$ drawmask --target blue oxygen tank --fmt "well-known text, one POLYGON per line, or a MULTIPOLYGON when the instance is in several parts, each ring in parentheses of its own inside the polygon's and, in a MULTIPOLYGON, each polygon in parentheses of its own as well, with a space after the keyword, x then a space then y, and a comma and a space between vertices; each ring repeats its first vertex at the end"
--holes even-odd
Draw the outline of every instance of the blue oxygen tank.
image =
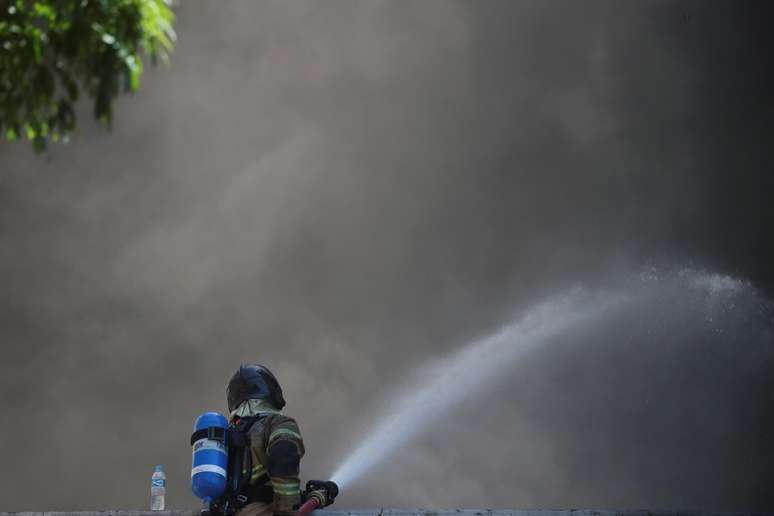
POLYGON ((206 503, 221 495, 225 490, 227 478, 227 467, 228 459, 226 441, 227 419, 221 414, 214 412, 206 412, 198 417, 194 425, 194 431, 191 437, 191 444, 193 448, 191 479, 193 493, 206 503))

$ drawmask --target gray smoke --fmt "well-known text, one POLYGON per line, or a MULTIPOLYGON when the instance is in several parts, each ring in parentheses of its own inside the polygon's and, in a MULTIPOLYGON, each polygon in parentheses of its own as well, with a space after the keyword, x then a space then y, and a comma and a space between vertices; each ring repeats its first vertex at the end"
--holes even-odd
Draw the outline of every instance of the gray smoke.
POLYGON ((378 414, 390 387, 410 371, 493 331, 538 300, 580 282, 594 289, 651 267, 663 275, 687 265, 752 281, 710 325, 708 307, 669 282, 640 307, 607 325, 535 354, 530 362, 437 425, 434 431, 370 473, 371 480, 341 496, 341 505, 682 507, 738 510, 772 508, 772 341, 769 297, 774 290, 770 157, 771 114, 770 17, 759 4, 575 2, 210 2, 187 0, 178 8, 180 41, 170 67, 150 70, 137 95, 120 100, 111 134, 94 127, 84 109, 79 137, 42 160, 23 144, 0 144, 0 299, 1 385, 0 494, 4 510, 54 510, 146 507, 153 464, 167 466, 171 507, 195 507, 189 488, 189 427, 203 410, 224 410, 225 382, 241 361, 262 361, 277 373, 307 441, 304 478, 326 477, 378 414))

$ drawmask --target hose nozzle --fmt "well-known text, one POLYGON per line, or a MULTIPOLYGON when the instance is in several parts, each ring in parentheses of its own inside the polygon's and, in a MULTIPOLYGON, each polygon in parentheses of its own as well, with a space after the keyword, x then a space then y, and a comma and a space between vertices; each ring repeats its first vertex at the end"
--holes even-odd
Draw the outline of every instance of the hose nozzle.
POLYGON ((305 498, 306 500, 297 512, 297 516, 303 516, 317 509, 331 505, 340 491, 336 483, 332 481, 310 480, 306 484, 305 498))

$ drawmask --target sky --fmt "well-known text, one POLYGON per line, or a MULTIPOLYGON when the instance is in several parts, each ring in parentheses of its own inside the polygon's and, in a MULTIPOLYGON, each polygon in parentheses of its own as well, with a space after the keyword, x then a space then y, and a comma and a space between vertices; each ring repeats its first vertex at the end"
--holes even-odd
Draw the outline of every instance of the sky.
MULTIPOLYGON (((178 41, 170 66, 148 67, 138 93, 119 99, 111 132, 98 128, 83 105, 75 138, 39 158, 26 143, 0 142, 0 408, 4 415, 0 438, 2 511, 147 508, 152 467, 163 463, 168 474, 168 507, 197 507, 190 489, 190 432, 194 419, 205 410, 225 411, 225 383, 241 362, 263 362, 275 372, 307 442, 301 476, 324 479, 367 434, 387 406, 424 381, 420 373, 514 320, 540 301, 575 287, 629 293, 634 300, 604 321, 550 338, 498 378, 482 377, 471 366, 472 393, 341 493, 337 506, 684 508, 722 510, 772 510, 774 463, 774 308, 774 222, 771 136, 774 132, 771 6, 763 2, 375 1, 282 2, 185 0, 176 8, 178 41)), ((395 431, 426 423, 416 418, 396 425, 395 431)))

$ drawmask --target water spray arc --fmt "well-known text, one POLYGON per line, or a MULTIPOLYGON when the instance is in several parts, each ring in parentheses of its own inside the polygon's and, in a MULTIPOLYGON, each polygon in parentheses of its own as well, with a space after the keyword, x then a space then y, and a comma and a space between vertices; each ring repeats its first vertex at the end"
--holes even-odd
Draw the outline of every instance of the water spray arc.
POLYGON ((593 295, 582 289, 574 289, 567 293, 537 305, 528 311, 518 320, 502 328, 494 334, 471 343, 452 356, 429 367, 423 376, 431 380, 420 388, 397 398, 387 413, 371 430, 365 439, 338 467, 331 478, 344 489, 357 478, 398 448, 427 430, 432 423, 456 405, 472 395, 486 384, 485 380, 493 380, 507 372, 513 364, 543 342, 586 324, 593 323, 627 298, 620 295, 608 294, 593 295))
MULTIPOLYGON (((331 478, 345 489, 402 446, 423 433, 458 404, 480 392, 482 388, 512 370, 513 366, 532 352, 556 339, 577 339, 579 332, 604 330, 603 324, 630 320, 652 324, 689 325, 687 337, 694 335, 730 335, 744 321, 744 329, 758 332, 749 334, 759 345, 758 351, 769 349, 774 328, 774 302, 766 299, 748 282, 729 276, 690 268, 662 270, 653 267, 637 274, 618 277, 613 292, 593 293, 580 288, 534 306, 514 322, 503 327, 489 336, 472 342, 454 354, 421 371, 419 386, 405 392, 393 393, 392 403, 363 439, 339 465, 331 478)), ((631 331, 647 331, 648 327, 638 326, 631 331)))

